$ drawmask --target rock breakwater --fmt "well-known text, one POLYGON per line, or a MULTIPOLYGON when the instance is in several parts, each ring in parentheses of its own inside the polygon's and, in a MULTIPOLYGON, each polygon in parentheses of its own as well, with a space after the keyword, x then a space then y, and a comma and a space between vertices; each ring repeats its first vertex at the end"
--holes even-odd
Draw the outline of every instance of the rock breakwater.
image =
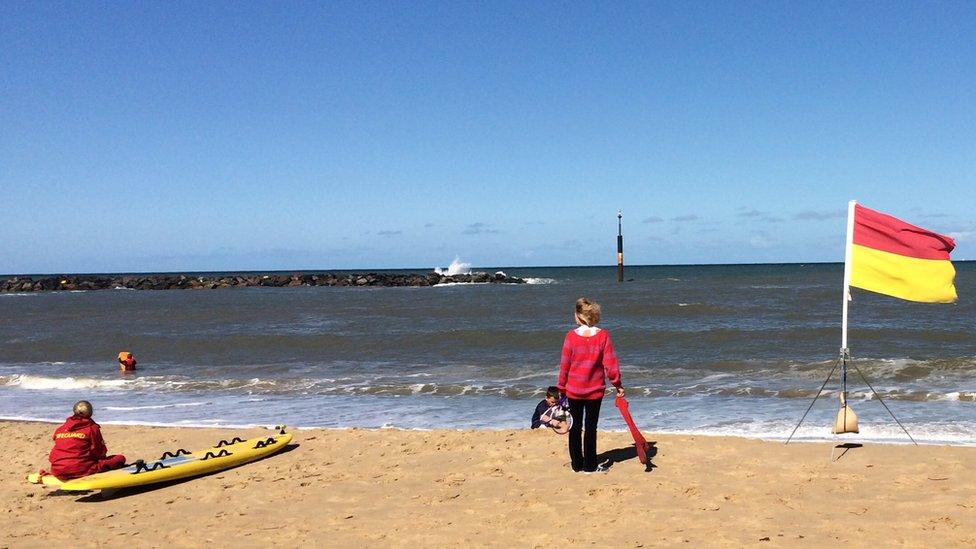
POLYGON ((203 275, 183 274, 20 276, 12 277, 0 281, 0 293, 21 293, 32 292, 125 289, 146 290, 207 289, 250 287, 289 287, 312 286, 349 287, 395 287, 399 286, 420 287, 452 283, 496 283, 519 284, 526 283, 524 279, 508 276, 501 272, 492 274, 480 272, 467 274, 445 275, 431 272, 422 274, 356 273, 280 274, 252 274, 203 275))

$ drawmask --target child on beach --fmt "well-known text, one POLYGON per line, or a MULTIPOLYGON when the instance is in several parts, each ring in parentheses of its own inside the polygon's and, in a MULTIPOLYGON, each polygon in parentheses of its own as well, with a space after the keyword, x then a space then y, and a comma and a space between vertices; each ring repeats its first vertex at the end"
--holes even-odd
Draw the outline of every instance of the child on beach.
POLYGON ((105 471, 121 468, 127 459, 122 455, 107 455, 107 449, 101 434, 99 425, 92 420, 93 408, 90 402, 82 400, 74 404, 72 417, 67 418, 65 423, 56 429, 53 436, 54 444, 49 456, 52 474, 61 480, 67 480, 105 471))
POLYGON ((582 296, 576 301, 574 318, 578 327, 567 333, 563 343, 557 389, 568 397, 569 407, 573 422, 569 432, 568 445, 572 469, 577 472, 597 472, 597 426, 600 410, 606 387, 606 378, 616 389, 617 396, 623 397, 625 393, 621 382, 618 362, 609 333, 595 326, 600 321, 601 311, 599 304, 582 296))
POLYGON ((531 429, 536 429, 545 424, 548 425, 548 419, 543 419, 543 414, 549 409, 556 404, 559 394, 558 388, 554 386, 547 387, 547 389, 545 398, 538 403, 531 419, 531 429))

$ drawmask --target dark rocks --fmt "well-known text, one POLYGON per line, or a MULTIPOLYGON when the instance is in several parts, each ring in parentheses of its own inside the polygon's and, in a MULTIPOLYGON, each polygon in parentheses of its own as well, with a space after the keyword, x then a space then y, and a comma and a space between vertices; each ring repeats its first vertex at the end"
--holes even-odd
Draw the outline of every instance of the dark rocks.
POLYGON ((424 287, 450 283, 495 283, 522 284, 526 281, 517 277, 510 277, 500 272, 492 274, 480 272, 447 276, 432 272, 424 273, 361 273, 351 274, 322 273, 268 274, 264 275, 248 274, 208 276, 162 274, 156 275, 66 275, 35 277, 17 276, 0 280, 0 293, 22 293, 48 291, 97 290, 122 288, 144 290, 193 289, 210 289, 244 287, 298 287, 302 286, 357 287, 424 287))

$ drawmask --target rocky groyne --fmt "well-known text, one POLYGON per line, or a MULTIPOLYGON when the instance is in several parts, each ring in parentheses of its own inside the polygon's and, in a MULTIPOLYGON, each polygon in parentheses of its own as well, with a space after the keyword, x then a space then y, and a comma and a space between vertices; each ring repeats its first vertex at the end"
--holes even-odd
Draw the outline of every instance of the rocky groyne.
POLYGON ((523 284, 526 280, 516 277, 511 277, 500 272, 492 274, 480 272, 467 274, 445 275, 432 272, 420 274, 365 273, 361 274, 335 273, 301 274, 255 274, 251 273, 232 275, 157 274, 137 275, 71 275, 49 276, 22 276, 10 277, 0 281, 0 293, 123 289, 146 290, 209 289, 252 287, 289 287, 312 286, 349 287, 405 286, 419 287, 450 283, 492 283, 523 284))

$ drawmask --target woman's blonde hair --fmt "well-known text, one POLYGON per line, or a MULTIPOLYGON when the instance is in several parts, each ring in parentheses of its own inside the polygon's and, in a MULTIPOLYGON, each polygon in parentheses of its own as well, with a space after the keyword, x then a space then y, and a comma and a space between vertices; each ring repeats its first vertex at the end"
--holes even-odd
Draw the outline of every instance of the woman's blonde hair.
POLYGON ((592 327, 599 323, 601 315, 601 308, 599 304, 584 297, 581 297, 576 301, 575 310, 577 317, 585 324, 592 327))

